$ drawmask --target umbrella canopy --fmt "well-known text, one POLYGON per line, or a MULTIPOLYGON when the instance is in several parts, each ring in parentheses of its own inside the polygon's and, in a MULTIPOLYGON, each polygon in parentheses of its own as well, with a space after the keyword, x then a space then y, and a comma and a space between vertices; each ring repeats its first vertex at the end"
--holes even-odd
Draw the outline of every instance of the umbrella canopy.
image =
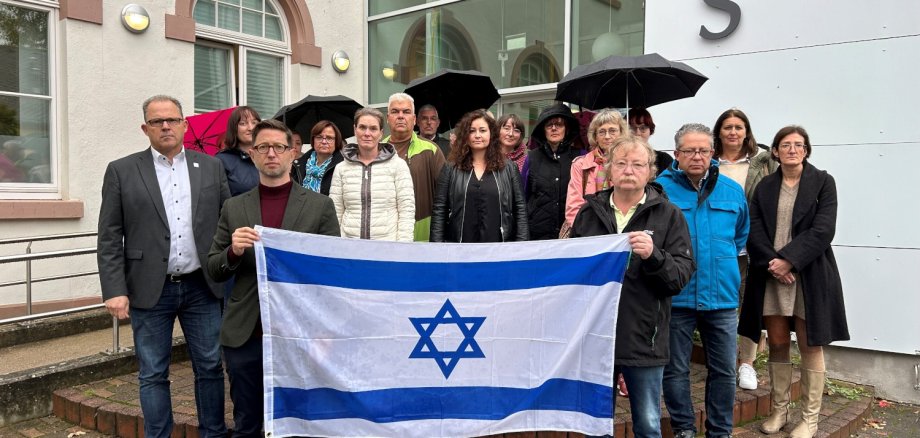
POLYGON ((308 138, 314 125, 321 120, 328 120, 337 126, 345 139, 354 136, 353 120, 355 112, 363 106, 352 99, 341 95, 329 96, 320 96, 308 95, 299 101, 283 107, 272 118, 281 121, 293 131, 299 133, 305 143, 311 143, 311 139, 308 138))
POLYGON ((708 78, 684 63, 668 61, 657 53, 638 56, 611 56, 594 63, 577 67, 567 74, 557 85, 556 100, 577 104, 587 109, 649 107, 662 103, 694 96, 708 78))
POLYGON ((187 117, 188 127, 185 133, 183 140, 184 147, 188 149, 203 152, 213 156, 221 149, 224 135, 226 131, 229 118, 235 107, 229 108, 187 117))
POLYGON ((416 110, 427 104, 435 107, 442 122, 438 129, 439 134, 448 131, 468 112, 478 109, 487 109, 499 99, 499 95, 489 76, 477 71, 471 70, 464 71, 445 69, 428 76, 411 81, 404 91, 413 97, 416 110))

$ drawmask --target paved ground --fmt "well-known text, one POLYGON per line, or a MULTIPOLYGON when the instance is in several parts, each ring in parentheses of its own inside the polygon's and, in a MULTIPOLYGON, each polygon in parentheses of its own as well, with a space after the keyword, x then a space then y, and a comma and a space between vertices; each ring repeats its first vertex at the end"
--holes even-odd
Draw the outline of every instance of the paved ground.
MULTIPOLYGON (((112 329, 108 329, 72 335, 65 337, 0 348, 0 376, 28 369, 52 365, 93 354, 103 352, 111 349, 113 340, 112 329)), ((130 325, 121 325, 119 330, 120 348, 133 346, 132 330, 130 325)), ((181 330, 177 322, 174 328, 174 336, 182 336, 181 330)))
MULTIPOLYGON (((898 436, 912 437, 918 436, 916 407, 906 407, 899 409, 889 407, 878 415, 885 414, 889 434, 876 434, 877 429, 867 430, 859 416, 865 414, 870 401, 863 389, 854 390, 838 385, 837 391, 825 396, 820 426, 819 437, 846 437, 853 433, 867 433, 859 437, 898 436), (894 428, 895 421, 904 427, 894 428)), ((99 381, 56 392, 55 411, 62 418, 70 416, 68 408, 58 406, 59 399, 76 400, 76 404, 100 410, 96 420, 90 415, 90 421, 102 421, 105 412, 115 412, 123 416, 139 416, 136 373, 99 381)), ((769 410, 768 382, 763 382, 760 389, 753 391, 739 391, 737 397, 735 438, 764 437, 757 431, 762 418, 769 410)), ((76 428, 71 424, 52 417, 17 424, 0 430, 0 437, 12 436, 33 438, 44 437, 65 437, 73 433, 86 432, 86 435, 74 435, 69 438, 105 436, 85 429, 76 428)), ((191 369, 187 361, 172 365, 171 375, 174 411, 178 423, 193 424, 195 413, 191 369)), ((695 364, 691 375, 694 403, 701 407, 704 394, 704 368, 695 364)), ((626 436, 629 427, 628 423, 628 400, 618 399, 617 419, 618 436, 626 436)), ((69 419, 75 423, 87 421, 85 412, 69 419)), ((230 401, 227 397, 227 418, 230 425, 230 401)), ((183 433, 189 436, 190 427, 186 426, 183 433)), ((786 437, 786 432, 772 436, 786 437)), ((665 436, 670 436, 669 429, 665 428, 665 436)), ((878 411, 878 402, 872 402, 878 411)), ((797 409, 793 418, 799 418, 797 409)), ((121 427, 109 424, 105 427, 121 427)))

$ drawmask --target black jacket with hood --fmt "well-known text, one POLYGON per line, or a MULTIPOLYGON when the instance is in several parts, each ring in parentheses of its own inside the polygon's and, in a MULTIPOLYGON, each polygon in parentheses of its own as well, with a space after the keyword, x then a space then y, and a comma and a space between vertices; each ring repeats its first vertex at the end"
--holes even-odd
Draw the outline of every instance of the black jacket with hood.
POLYGON ((531 137, 536 147, 528 153, 523 172, 524 192, 527 199, 527 211, 531 240, 557 239, 564 219, 567 189, 570 178, 570 169, 572 161, 585 152, 574 145, 580 131, 579 123, 568 107, 561 103, 547 108, 542 111, 533 130, 531 137), (562 117, 566 124, 565 136, 554 153, 546 138, 544 126, 550 118, 562 117))
POLYGON ((649 259, 643 260, 636 254, 631 254, 621 291, 616 332, 615 361, 617 365, 632 366, 662 366, 669 362, 669 326, 671 314, 671 297, 677 295, 689 281, 696 268, 692 253, 691 239, 686 221, 680 209, 669 202, 660 185, 653 182, 646 185, 646 202, 640 205, 623 230, 617 230, 613 209, 610 204, 611 188, 585 197, 586 202, 580 210, 574 221, 571 237, 579 237, 643 231, 650 233, 654 243, 654 249, 649 259))

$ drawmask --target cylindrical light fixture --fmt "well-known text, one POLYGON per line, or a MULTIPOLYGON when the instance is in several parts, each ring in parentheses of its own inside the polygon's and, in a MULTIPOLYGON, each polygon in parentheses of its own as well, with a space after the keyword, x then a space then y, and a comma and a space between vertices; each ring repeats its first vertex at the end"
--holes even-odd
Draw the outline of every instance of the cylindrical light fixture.
POLYGON ((350 65, 350 60, 347 53, 343 50, 338 50, 333 53, 332 58, 332 65, 335 71, 342 73, 346 72, 350 65))
POLYGON ((149 14, 145 8, 136 4, 128 4, 121 10, 121 21, 124 27, 129 31, 133 33, 142 33, 148 29, 149 25, 149 14))

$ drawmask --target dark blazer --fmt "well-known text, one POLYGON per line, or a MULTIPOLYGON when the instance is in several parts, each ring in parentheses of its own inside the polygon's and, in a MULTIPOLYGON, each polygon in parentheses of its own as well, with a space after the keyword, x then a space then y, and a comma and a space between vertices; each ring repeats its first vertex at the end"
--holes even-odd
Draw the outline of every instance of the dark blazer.
MULTIPOLYGON (((341 150, 337 150, 330 156, 331 162, 327 167, 322 179, 320 186, 320 193, 324 195, 328 196, 330 191, 333 172, 337 164, 344 160, 341 150)), ((291 177, 295 185, 303 185, 303 180, 305 179, 306 167, 307 162, 311 155, 316 153, 312 149, 301 157, 293 161, 291 172, 291 177)))
MULTIPOLYGON (((156 174, 152 152, 149 148, 109 163, 105 173, 102 188, 102 199, 98 224, 97 259, 103 299, 127 295, 131 307, 152 308, 158 301, 166 278, 170 244, 170 230, 156 174)), ((224 170, 218 159, 186 149, 191 194, 192 216, 196 247, 202 268, 207 267, 207 253, 216 228, 222 204, 230 195, 224 170)), ((212 280, 208 279, 212 291, 216 297, 222 297, 222 290, 212 280)))
MULTIPOLYGON (((249 339, 256 327, 260 314, 254 249, 248 248, 234 266, 228 263, 228 249, 233 231, 241 227, 253 227, 262 223, 259 189, 257 187, 225 202, 208 256, 207 269, 210 275, 219 281, 225 281, 235 276, 235 282, 224 315, 220 337, 221 344, 230 347, 239 347, 249 339)), ((281 228, 286 230, 333 236, 341 236, 336 213, 331 199, 293 183, 284 215, 281 228)))
POLYGON ((802 284, 808 345, 821 346, 840 340, 849 340, 841 280, 831 245, 835 233, 837 209, 837 194, 833 176, 805 162, 792 214, 792 240, 777 252, 773 244, 776 230, 777 208, 783 175, 781 170, 766 176, 755 189, 750 207, 751 228, 747 246, 750 257, 750 263, 738 331, 742 335, 759 342, 762 328, 762 311, 766 282, 771 276, 767 270, 769 261, 776 257, 790 261, 802 284))

